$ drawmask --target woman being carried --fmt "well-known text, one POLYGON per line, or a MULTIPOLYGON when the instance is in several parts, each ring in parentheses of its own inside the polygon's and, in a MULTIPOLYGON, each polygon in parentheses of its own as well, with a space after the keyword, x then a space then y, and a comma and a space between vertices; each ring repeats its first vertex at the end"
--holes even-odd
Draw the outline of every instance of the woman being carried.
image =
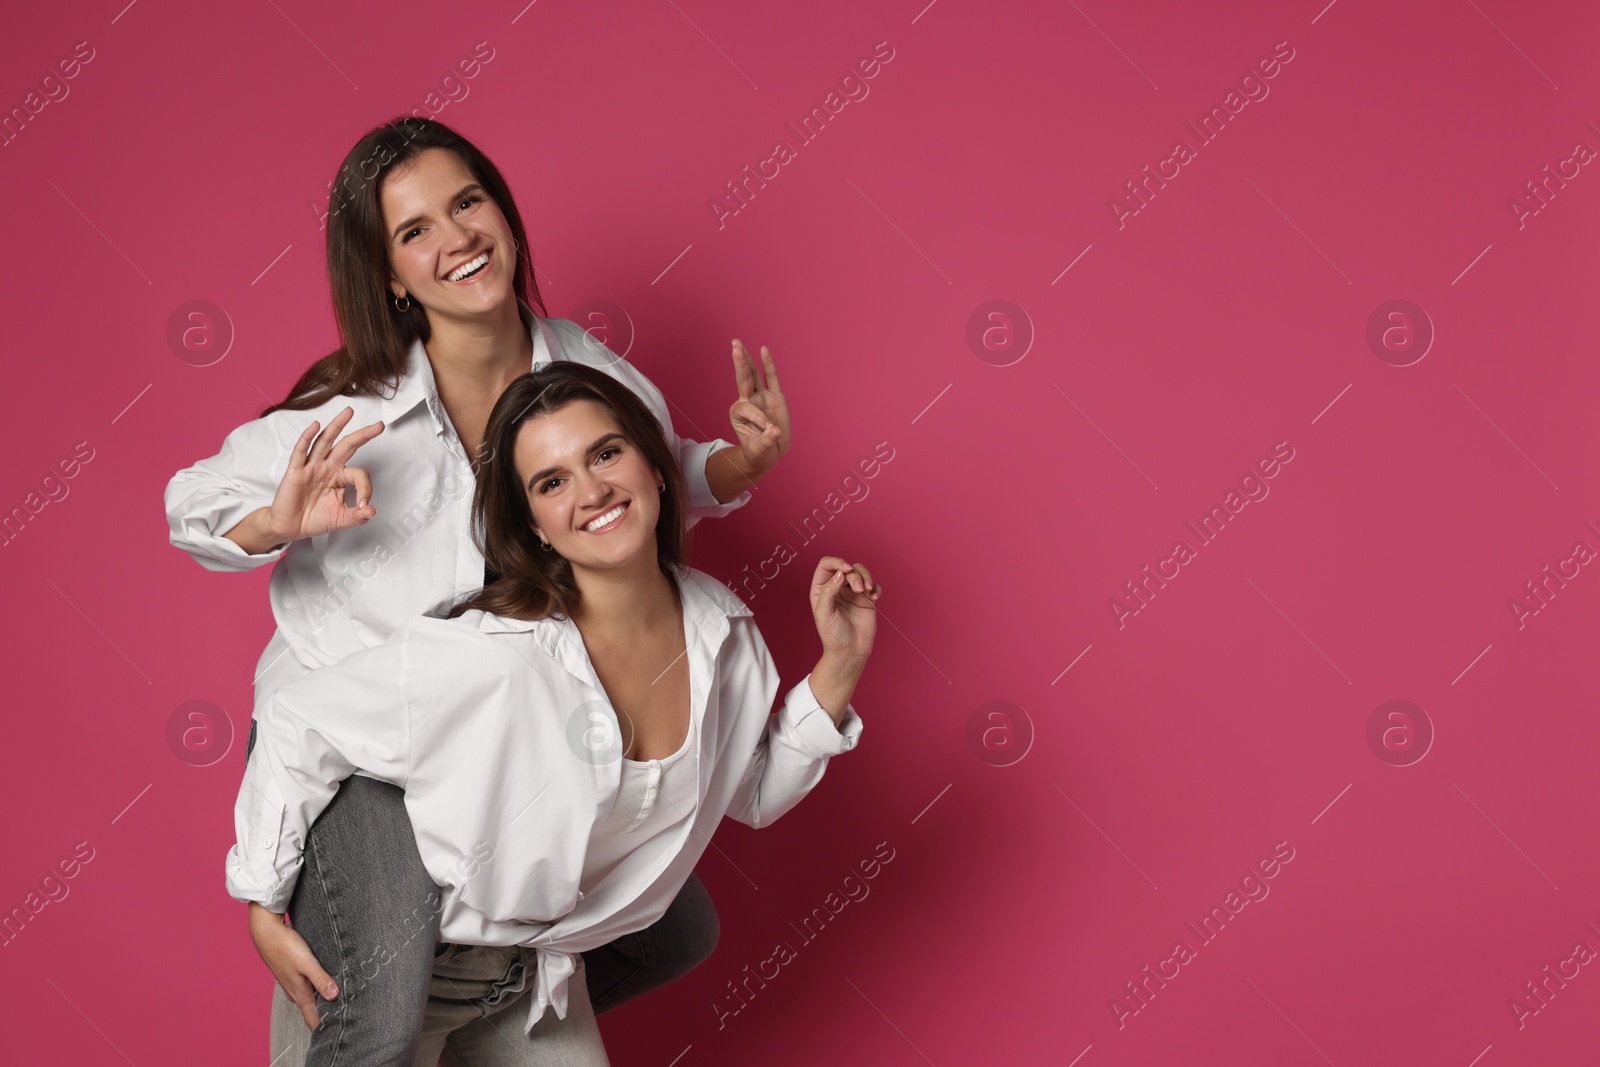
POLYGON ((855 746, 863 725, 849 702, 873 643, 879 589, 863 566, 824 556, 815 573, 809 598, 824 654, 771 716, 780 678, 748 608, 724 585, 685 564, 686 487, 658 423, 630 390, 592 368, 564 362, 513 381, 491 412, 472 508, 479 548, 499 578, 442 618, 418 617, 385 642, 279 688, 260 712, 258 742, 236 805, 237 843, 228 856, 229 894, 268 912, 281 912, 294 892, 305 834, 348 775, 360 771, 402 788, 423 864, 446 893, 417 1066, 430 1067, 446 1045, 463 1064, 527 1063, 530 1051, 562 1064, 608 1063, 583 982, 583 952, 654 923, 691 872, 723 815, 763 828, 794 806, 822 777, 828 758, 855 746), (526 1017, 522 1026, 507 1027, 507 1012, 526 1017))

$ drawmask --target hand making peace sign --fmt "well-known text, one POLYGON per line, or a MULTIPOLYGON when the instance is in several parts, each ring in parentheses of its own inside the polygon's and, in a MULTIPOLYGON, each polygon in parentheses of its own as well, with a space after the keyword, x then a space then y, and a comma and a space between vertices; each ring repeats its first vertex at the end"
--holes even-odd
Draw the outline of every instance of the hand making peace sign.
POLYGON ((737 435, 745 463, 756 473, 765 473, 792 447, 790 421, 770 348, 761 346, 765 382, 758 374, 742 342, 734 338, 732 351, 739 397, 729 409, 730 420, 737 435))

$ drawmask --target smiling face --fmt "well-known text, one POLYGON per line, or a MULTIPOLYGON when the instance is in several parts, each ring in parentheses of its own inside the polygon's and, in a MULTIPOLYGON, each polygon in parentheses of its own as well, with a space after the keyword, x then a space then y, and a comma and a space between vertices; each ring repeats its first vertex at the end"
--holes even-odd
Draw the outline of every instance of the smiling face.
POLYGON ((395 297, 407 296, 432 314, 458 318, 478 317, 495 311, 513 299, 517 251, 505 217, 454 151, 432 147, 419 153, 409 165, 396 168, 386 176, 380 194, 386 244, 391 272, 389 286, 395 297))
POLYGON ((518 429, 513 460, 540 538, 578 570, 657 565, 656 527, 660 513, 660 474, 625 435, 607 408, 595 400, 577 399, 553 412, 530 419, 518 429))

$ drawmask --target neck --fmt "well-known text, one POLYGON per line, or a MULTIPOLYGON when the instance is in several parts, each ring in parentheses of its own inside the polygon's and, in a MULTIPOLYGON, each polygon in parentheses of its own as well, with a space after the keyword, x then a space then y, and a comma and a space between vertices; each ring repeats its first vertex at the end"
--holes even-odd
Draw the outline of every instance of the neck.
POLYGON ((431 336, 424 346, 441 392, 447 392, 453 384, 469 389, 491 391, 497 396, 505 384, 529 370, 532 362, 532 338, 519 317, 516 300, 508 300, 494 313, 469 319, 453 319, 436 316, 430 318, 431 336))
POLYGON ((574 578, 579 590, 578 601, 570 617, 582 632, 627 635, 649 632, 679 617, 683 609, 676 583, 662 571, 652 544, 647 552, 642 552, 630 565, 602 570, 574 567, 574 578))

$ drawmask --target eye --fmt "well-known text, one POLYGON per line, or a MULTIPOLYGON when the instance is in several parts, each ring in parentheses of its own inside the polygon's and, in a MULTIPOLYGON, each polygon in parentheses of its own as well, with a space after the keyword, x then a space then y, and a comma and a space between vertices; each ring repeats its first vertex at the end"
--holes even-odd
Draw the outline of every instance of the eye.
MULTIPOLYGON (((483 196, 476 194, 465 196, 458 204, 458 209, 463 205, 476 204, 480 203, 484 200, 483 196)), ((421 227, 414 227, 402 237, 402 243, 408 243, 416 233, 420 232, 421 227)))
POLYGON ((602 461, 606 461, 608 457, 614 457, 623 451, 622 446, 614 445, 604 448, 597 456, 597 460, 602 461))
POLYGON ((552 486, 560 482, 562 479, 553 477, 541 483, 537 491, 541 494, 549 492, 552 486))

